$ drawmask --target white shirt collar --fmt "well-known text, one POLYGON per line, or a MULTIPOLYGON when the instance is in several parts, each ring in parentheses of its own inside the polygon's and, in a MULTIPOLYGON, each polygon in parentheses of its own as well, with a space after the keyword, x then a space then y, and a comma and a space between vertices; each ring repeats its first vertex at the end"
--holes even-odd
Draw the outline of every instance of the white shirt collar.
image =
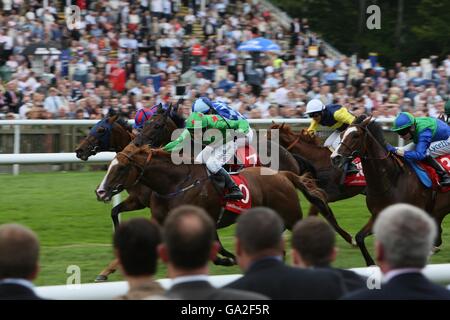
POLYGON ((32 282, 25 279, 17 278, 6 278, 1 280, 0 281, 0 285, 3 284, 15 284, 23 286, 33 290, 34 286, 32 282))
POLYGON ((208 275, 188 275, 186 276, 180 276, 173 279, 172 280, 172 286, 176 285, 177 284, 188 282, 199 281, 205 281, 209 282, 209 278, 208 275))
POLYGON ((403 274, 412 273, 420 273, 423 271, 419 268, 401 268, 399 269, 395 269, 387 272, 383 277, 383 282, 387 282, 386 283, 395 277, 403 274))

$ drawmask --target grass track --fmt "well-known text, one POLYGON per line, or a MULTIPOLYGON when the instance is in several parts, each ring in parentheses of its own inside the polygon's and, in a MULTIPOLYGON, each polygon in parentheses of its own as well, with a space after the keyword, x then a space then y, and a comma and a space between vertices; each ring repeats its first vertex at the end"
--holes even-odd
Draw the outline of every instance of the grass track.
MULTIPOLYGON (((82 283, 91 282, 113 257, 111 245, 112 227, 110 216, 111 206, 97 201, 93 191, 103 177, 104 172, 59 172, 57 173, 25 173, 15 177, 11 175, 0 175, 0 224, 11 222, 21 223, 33 229, 38 235, 41 242, 41 269, 39 278, 34 282, 38 285, 46 285, 65 284, 68 276, 66 272, 68 265, 78 265, 81 269, 82 283)), ((364 225, 369 216, 364 197, 360 196, 351 199, 330 204, 341 226, 353 235, 364 225)), ((364 261, 358 249, 353 248, 338 237, 339 254, 335 266, 346 268, 364 266, 364 261)), ((443 243, 441 252, 431 258, 431 263, 450 263, 450 219, 445 219, 443 227, 443 243)), ((233 251, 233 226, 220 231, 221 240, 227 249, 233 251)), ((211 264, 211 274, 230 274, 239 273, 238 267, 218 267, 211 264)), ((150 216, 147 209, 121 215, 123 220, 138 216, 150 216)), ((160 263, 157 276, 162 278, 166 277, 166 268, 160 263)), ((301 197, 302 206, 304 214, 308 212, 308 202, 301 197)), ((111 281, 122 280, 118 272, 109 277, 111 281)), ((373 252, 373 238, 369 237, 367 243, 370 252, 373 252)), ((286 239, 289 240, 290 233, 286 231, 286 239)), ((127 195, 122 194, 122 200, 127 195)))

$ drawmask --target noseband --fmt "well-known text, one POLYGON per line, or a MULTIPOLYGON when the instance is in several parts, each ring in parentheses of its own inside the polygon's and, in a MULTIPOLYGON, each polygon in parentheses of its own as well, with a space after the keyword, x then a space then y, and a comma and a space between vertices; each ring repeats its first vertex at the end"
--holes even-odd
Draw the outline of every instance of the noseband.
MULTIPOLYGON (((364 149, 362 150, 357 149, 352 152, 350 156, 346 157, 349 160, 354 158, 359 155, 362 159, 369 160, 384 160, 388 158, 391 153, 385 149, 385 148, 375 137, 372 133, 367 127, 368 126, 363 126, 358 124, 354 124, 352 125, 364 132, 364 136, 361 142, 362 146, 363 144, 364 149), (385 156, 379 158, 375 157, 362 156, 367 153, 367 143, 362 143, 367 140, 367 136, 368 136, 377 143, 380 147, 385 153, 385 156)), ((345 142, 341 140, 340 145, 344 146, 348 151, 352 150, 345 142)))
POLYGON ((140 165, 131 157, 135 154, 130 155, 122 151, 117 154, 118 156, 119 154, 124 156, 128 159, 130 164, 135 166, 136 167, 140 170, 140 172, 136 180, 133 185, 133 186, 137 185, 142 178, 146 168, 152 159, 153 153, 152 149, 150 149, 150 151, 143 166, 140 165))

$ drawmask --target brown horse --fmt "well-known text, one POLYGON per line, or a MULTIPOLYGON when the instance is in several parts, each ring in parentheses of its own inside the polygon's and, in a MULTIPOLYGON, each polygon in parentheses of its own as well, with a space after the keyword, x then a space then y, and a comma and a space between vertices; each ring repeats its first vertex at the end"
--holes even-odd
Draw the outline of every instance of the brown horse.
MULTIPOLYGON (((311 136, 306 130, 302 130, 299 134, 293 132, 289 125, 284 124, 272 124, 271 129, 279 129, 279 134, 280 144, 288 150, 305 158, 312 163, 317 174, 318 186, 326 192, 327 196, 328 202, 334 202, 353 197, 359 194, 363 194, 365 187, 361 186, 346 186, 341 183, 343 176, 343 170, 339 168, 335 168, 332 164, 330 159, 331 153, 330 149, 322 146, 319 140, 316 136, 311 136)), ((352 237, 346 231, 342 230, 342 232, 338 232, 346 241, 352 244, 352 237)), ((309 210, 309 215, 316 215, 319 211, 313 206, 309 210)))
MULTIPOLYGON (((111 197, 122 189, 128 187, 133 180, 141 182, 153 190, 151 202, 152 216, 158 223, 163 224, 165 217, 170 210, 182 204, 190 204, 203 207, 217 223, 217 228, 227 227, 235 222, 238 215, 234 213, 223 210, 223 193, 221 188, 217 188, 208 173, 205 165, 195 164, 173 164, 170 154, 159 149, 151 149, 147 146, 139 147, 129 144, 112 162, 100 186, 96 191, 100 199, 111 197)), ((325 194, 315 184, 314 180, 305 176, 298 176, 288 171, 276 172, 264 167, 252 167, 244 169, 241 173, 248 182, 253 206, 267 206, 278 212, 283 219, 287 229, 291 229, 302 216, 296 189, 300 190, 310 202, 317 206, 324 215, 332 214, 326 202, 325 194), (260 173, 264 170, 270 170, 272 174, 267 176, 260 173)), ((227 258, 217 258, 215 264, 230 265, 235 263, 234 256, 221 246, 220 254, 227 258)))
MULTIPOLYGON (((78 158, 86 161, 90 156, 103 151, 112 151, 119 152, 123 150, 135 137, 130 128, 126 120, 121 119, 116 115, 111 117, 107 117, 98 122, 90 131, 89 135, 83 140, 75 150, 78 158)), ((111 216, 115 229, 118 226, 120 213, 130 211, 139 210, 150 206, 151 190, 147 187, 141 184, 133 184, 128 187, 127 191, 129 195, 126 199, 111 209, 111 216)))
MULTIPOLYGON (((169 117, 167 114, 160 117, 155 117, 146 123, 141 135, 139 135, 132 141, 139 146, 148 144, 154 147, 161 146, 170 141, 172 132, 177 128, 177 124, 174 121, 173 117, 169 117)), ((290 152, 282 145, 280 145, 274 141, 268 139, 267 146, 268 155, 270 158, 272 150, 278 151, 279 163, 279 171, 290 171, 298 175, 309 173, 312 177, 316 177, 316 170, 313 165, 300 154, 294 154, 290 152)), ((333 227, 347 242, 352 243, 352 236, 339 226, 339 225, 335 217, 330 211, 324 216, 326 219, 333 227)), ((316 214, 320 211, 313 207, 316 214)), ((329 161, 329 154, 327 154, 328 163, 329 161)), ((329 167, 332 168, 331 163, 329 163, 329 167)), ((339 170, 333 169, 335 171, 339 170)))
POLYGON ((379 124, 364 116, 357 119, 353 125, 349 126, 343 134, 342 141, 331 157, 334 166, 341 168, 346 161, 356 155, 360 156, 367 185, 366 203, 371 214, 368 223, 354 236, 368 266, 375 263, 368 252, 364 242, 365 237, 371 234, 373 224, 379 212, 388 206, 400 202, 412 204, 427 211, 436 221, 439 231, 435 244, 436 248, 440 246, 442 242, 441 235, 442 231, 441 222, 450 211, 450 194, 433 191, 423 186, 411 167, 405 163, 403 159, 388 152, 382 130, 379 124))

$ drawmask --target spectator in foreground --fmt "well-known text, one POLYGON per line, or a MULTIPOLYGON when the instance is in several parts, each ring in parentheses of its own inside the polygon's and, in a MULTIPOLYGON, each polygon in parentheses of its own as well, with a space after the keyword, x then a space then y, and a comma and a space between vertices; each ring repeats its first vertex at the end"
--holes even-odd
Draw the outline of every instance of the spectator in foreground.
POLYGON ((164 290, 159 283, 154 280, 154 274, 156 274, 158 257, 157 252, 157 247, 161 241, 161 234, 158 226, 147 219, 141 218, 135 218, 121 223, 114 236, 114 247, 116 256, 119 261, 120 268, 129 286, 129 291, 124 295, 117 298, 121 300, 138 300, 153 296, 162 296, 164 294, 164 290))
POLYGON ((322 268, 332 270, 338 273, 342 278, 347 292, 353 291, 367 287, 365 279, 354 272, 349 270, 339 269, 331 267, 332 262, 336 259, 337 251, 335 244, 335 233, 331 226, 323 220, 317 217, 308 217, 298 222, 294 227, 292 232, 291 241, 293 264, 302 268, 322 268))
POLYGON ((285 265, 282 260, 284 248, 283 232, 285 228, 282 220, 271 208, 257 207, 249 210, 238 218, 236 230, 236 252, 239 266, 244 272, 244 276, 231 283, 226 287, 257 292, 265 295, 272 299, 339 299, 344 292, 342 279, 336 273, 325 270, 311 270, 295 268, 285 265))
POLYGON ((32 281, 37 278, 39 270, 39 242, 34 232, 23 226, 16 224, 5 224, 0 227, 0 300, 41 300, 34 291, 32 281))
POLYGON ((423 275, 421 270, 425 267, 437 233, 436 223, 423 210, 408 204, 395 204, 384 209, 379 215, 374 226, 376 259, 383 275, 383 282, 378 289, 362 289, 349 294, 343 299, 358 300, 401 300, 450 299, 450 291, 438 285, 434 284, 423 275))
POLYGON ((158 249, 161 259, 167 264, 169 277, 172 279, 172 285, 166 294, 167 297, 175 299, 204 300, 258 300, 267 298, 259 294, 237 290, 230 289, 216 288, 211 285, 208 280, 208 260, 215 259, 220 245, 215 240, 215 227, 213 221, 203 209, 195 206, 184 205, 178 207, 170 212, 164 225, 163 238, 163 242, 158 249))

